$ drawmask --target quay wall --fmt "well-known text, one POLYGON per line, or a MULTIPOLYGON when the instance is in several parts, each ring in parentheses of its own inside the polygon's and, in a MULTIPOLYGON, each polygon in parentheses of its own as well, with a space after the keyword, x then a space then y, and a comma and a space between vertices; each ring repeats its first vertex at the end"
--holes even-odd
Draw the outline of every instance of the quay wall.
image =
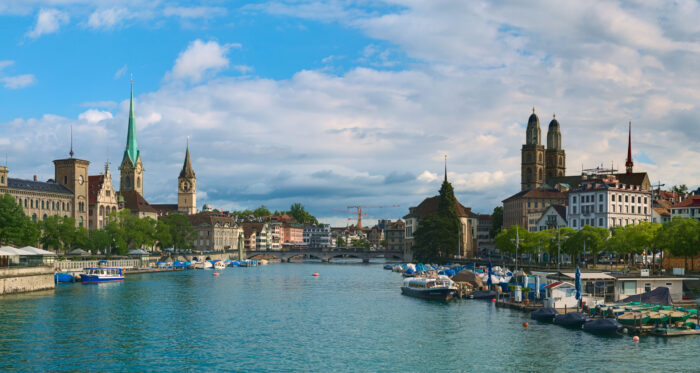
POLYGON ((47 266, 41 266, 39 267, 11 268, 0 268, 0 295, 27 292, 52 289, 55 289, 54 276, 54 272, 52 268, 47 266))

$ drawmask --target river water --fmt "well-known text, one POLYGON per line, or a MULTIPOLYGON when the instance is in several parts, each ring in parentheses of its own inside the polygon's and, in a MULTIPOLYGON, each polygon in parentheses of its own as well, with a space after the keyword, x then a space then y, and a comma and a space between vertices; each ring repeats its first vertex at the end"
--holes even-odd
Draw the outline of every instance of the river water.
POLYGON ((448 304, 406 297, 400 294, 401 275, 384 270, 379 264, 356 264, 286 263, 254 268, 228 268, 218 278, 206 270, 130 275, 124 283, 92 285, 73 284, 59 285, 55 291, 0 297, 0 371, 323 371, 447 371, 451 372, 556 371, 691 371, 700 369, 700 338, 688 337, 673 339, 645 337, 635 344, 630 337, 604 338, 533 321, 528 329, 522 326, 528 315, 512 310, 496 308, 490 301, 456 300, 448 304), (320 277, 310 276, 318 270, 320 277))

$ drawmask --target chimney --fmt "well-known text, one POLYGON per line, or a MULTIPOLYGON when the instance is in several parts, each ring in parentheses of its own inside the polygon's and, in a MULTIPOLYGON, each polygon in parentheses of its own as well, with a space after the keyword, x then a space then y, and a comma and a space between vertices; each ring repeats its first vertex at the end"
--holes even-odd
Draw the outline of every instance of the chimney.
POLYGON ((37 175, 33 175, 33 181, 37 181, 37 175))

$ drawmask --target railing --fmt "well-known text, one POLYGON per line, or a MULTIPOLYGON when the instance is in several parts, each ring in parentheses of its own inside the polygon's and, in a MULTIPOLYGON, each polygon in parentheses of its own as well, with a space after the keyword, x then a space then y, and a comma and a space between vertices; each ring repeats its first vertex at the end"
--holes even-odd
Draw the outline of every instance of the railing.
MULTIPOLYGON (((94 260, 88 261, 57 261, 53 264, 55 269, 66 270, 81 270, 87 268, 100 267, 99 262, 100 261, 94 260)), ((142 260, 136 259, 120 259, 118 260, 107 260, 107 263, 102 266, 106 267, 129 268, 139 268, 142 260)))

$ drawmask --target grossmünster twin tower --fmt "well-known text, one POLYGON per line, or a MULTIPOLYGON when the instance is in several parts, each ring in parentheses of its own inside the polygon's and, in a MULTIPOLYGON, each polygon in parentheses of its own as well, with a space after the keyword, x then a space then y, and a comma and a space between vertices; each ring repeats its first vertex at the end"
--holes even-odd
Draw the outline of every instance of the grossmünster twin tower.
POLYGON ((521 190, 543 187, 545 184, 552 185, 552 180, 556 178, 565 176, 565 167, 566 157, 565 152, 562 148, 562 143, 560 126, 555 115, 549 124, 547 135, 547 145, 546 149, 541 143, 541 132, 539 120, 533 107, 533 111, 528 120, 528 124, 526 132, 526 143, 522 146, 521 179, 521 190))

